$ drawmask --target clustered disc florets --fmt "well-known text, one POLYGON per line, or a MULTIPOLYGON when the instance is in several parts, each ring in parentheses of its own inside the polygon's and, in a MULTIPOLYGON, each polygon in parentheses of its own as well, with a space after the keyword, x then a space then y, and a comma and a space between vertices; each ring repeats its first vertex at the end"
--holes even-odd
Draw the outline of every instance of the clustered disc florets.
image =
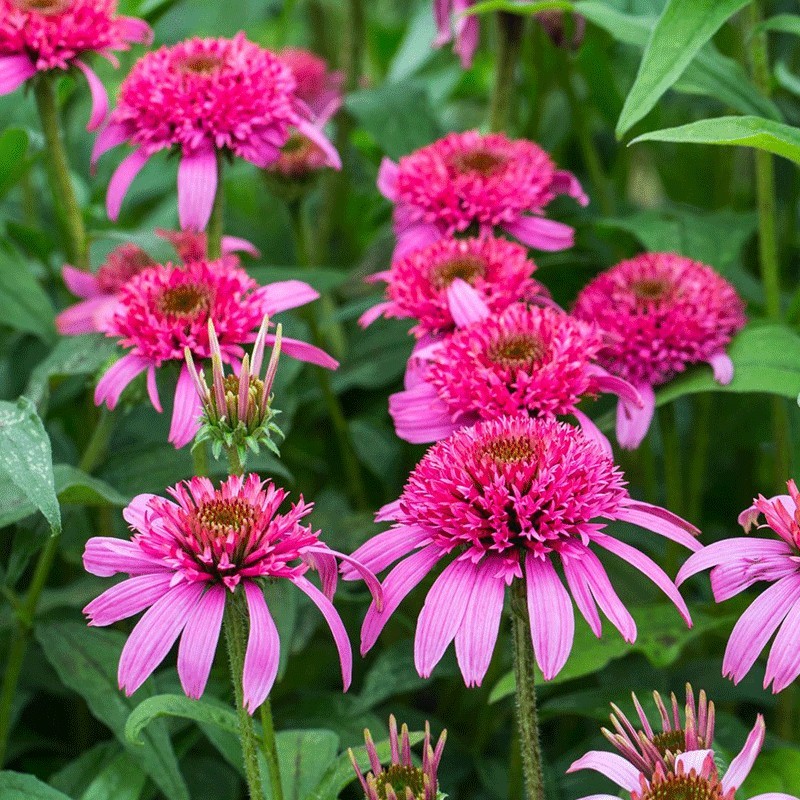
POLYGON ((633 800, 734 800, 735 788, 725 791, 713 761, 713 756, 709 755, 700 771, 693 769, 687 771, 681 763, 674 771, 666 771, 659 765, 653 777, 648 783, 643 780, 641 790, 631 793, 633 800))

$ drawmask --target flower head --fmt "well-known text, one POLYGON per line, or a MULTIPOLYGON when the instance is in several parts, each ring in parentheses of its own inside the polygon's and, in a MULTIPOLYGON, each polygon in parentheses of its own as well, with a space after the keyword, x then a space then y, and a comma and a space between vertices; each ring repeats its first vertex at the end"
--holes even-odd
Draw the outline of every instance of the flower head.
POLYGON ((296 81, 295 96, 310 109, 315 119, 330 119, 341 106, 344 75, 340 72, 330 70, 325 60, 308 50, 301 48, 284 48, 276 54, 291 71, 296 81))
POLYGON ((398 164, 384 158, 378 177, 378 187, 383 195, 395 204, 394 220, 398 243, 397 257, 444 237, 475 230, 483 234, 502 229, 528 246, 545 250, 561 250, 572 246, 574 232, 567 225, 542 218, 544 208, 559 194, 568 194, 584 204, 589 202, 572 173, 557 170, 549 155, 534 143, 526 140, 511 140, 501 133, 483 135, 474 130, 463 133, 453 133, 400 159, 398 164))
POLYGON ((123 197, 133 179, 151 156, 160 151, 173 148, 179 152, 178 193, 179 215, 182 229, 203 230, 209 219, 218 182, 217 154, 222 151, 242 158, 263 168, 276 161, 293 128, 318 140, 321 132, 310 122, 310 113, 295 97, 296 82, 290 69, 275 54, 247 40, 242 33, 231 39, 193 39, 149 53, 136 64, 121 86, 118 103, 95 146, 93 158, 126 141, 137 149, 121 163, 110 183, 107 202, 109 217, 116 220, 123 197))
POLYGON ((473 287, 491 312, 499 312, 517 301, 548 297, 546 287, 530 277, 538 267, 528 257, 527 250, 514 242, 492 236, 464 239, 446 238, 408 254, 392 263, 390 270, 370 276, 371 281, 386 281, 386 301, 371 308, 361 318, 361 325, 369 325, 380 315, 390 318, 415 318, 418 322, 411 331, 418 337, 452 331, 456 325, 451 306, 458 304, 456 279, 459 279, 473 287))
POLYGON ((150 43, 153 32, 143 20, 117 15, 117 0, 0 0, 0 95, 12 92, 39 72, 77 68, 85 75, 91 91, 93 107, 88 129, 93 131, 104 121, 108 110, 108 99, 102 82, 82 59, 95 52, 115 62, 113 52, 127 50, 131 43, 150 43))
MULTIPOLYGON (((671 580, 653 561, 634 548, 603 532, 607 521, 620 520, 648 528, 696 552, 695 528, 666 510, 631 499, 621 473, 599 445, 576 428, 550 418, 504 417, 466 428, 433 446, 413 471, 399 500, 383 508, 376 519, 395 521, 392 528, 363 544, 354 556, 376 573, 401 559, 384 580, 384 609, 369 608, 362 630, 362 652, 368 651, 403 598, 441 561, 449 562, 430 589, 418 621, 415 640, 415 661, 419 674, 427 678, 452 640, 466 684, 480 684, 488 668, 500 625, 505 589, 515 578, 525 582, 535 656, 547 680, 562 669, 573 646, 574 618, 570 596, 554 569, 554 559, 560 560, 576 604, 597 637, 602 633, 598 607, 629 642, 636 639, 636 623, 613 589, 603 566, 589 545, 615 553, 651 579, 674 602, 688 623, 689 612, 671 580)), ((345 578, 356 576, 345 568, 345 578)))
POLYGON ((744 612, 734 627, 727 646, 722 667, 724 675, 738 684, 754 665, 759 655, 777 631, 768 659, 763 686, 777 693, 791 685, 800 674, 800 664, 797 655, 800 650, 800 494, 794 480, 788 482, 788 494, 767 499, 762 494, 738 518, 746 533, 763 516, 766 524, 758 527, 771 529, 779 538, 730 538, 712 544, 687 560, 677 577, 678 585, 700 571, 711 568, 711 584, 716 602, 721 603, 762 581, 772 583, 744 612))
POLYGON ((319 608, 331 628, 340 657, 345 688, 349 685, 352 659, 346 631, 330 600, 332 593, 330 578, 322 582, 327 592, 321 592, 304 576, 310 567, 336 571, 336 558, 343 558, 360 572, 380 603, 380 586, 371 574, 349 558, 331 550, 319 540, 319 532, 301 522, 313 509, 301 498, 284 513, 278 512, 288 493, 255 475, 231 476, 217 488, 206 478, 193 478, 168 489, 173 500, 147 494, 137 496, 122 514, 135 532, 130 541, 106 537, 92 537, 87 543, 83 561, 87 572, 104 577, 126 572, 130 577, 107 590, 83 609, 91 625, 105 626, 147 610, 126 641, 119 663, 119 687, 131 695, 159 665, 179 637, 178 673, 187 696, 198 699, 204 691, 215 652, 227 597, 243 591, 249 615, 249 636, 243 674, 245 706, 252 714, 267 696, 278 672, 280 641, 262 591, 262 581, 284 579, 294 583, 319 608))
POLYGON ((723 385, 729 383, 733 376, 733 365, 725 350, 732 337, 746 322, 743 303, 732 286, 708 266, 673 253, 646 253, 618 264, 600 275, 584 288, 576 301, 574 313, 577 317, 594 322, 608 334, 608 342, 600 361, 611 373, 624 378, 636 386, 645 401, 644 408, 636 409, 622 401, 618 409, 617 432, 621 445, 630 448, 637 447, 646 433, 652 418, 655 402, 653 387, 666 382, 691 364, 707 362, 712 366, 716 380, 723 385))
POLYGON ((348 753, 367 800, 435 800, 439 797, 437 772, 446 739, 446 731, 442 732, 436 746, 432 747, 430 729, 426 721, 422 765, 417 767, 412 758, 408 727, 404 723, 399 735, 395 717, 391 714, 389 722, 390 734, 391 762, 384 770, 369 730, 365 730, 366 749, 371 770, 364 776, 351 748, 348 753))
MULTIPOLYGON (((255 330, 266 316, 310 302, 318 296, 315 290, 301 281, 284 281, 261 287, 239 266, 235 256, 225 256, 217 261, 197 260, 180 267, 169 264, 144 269, 121 287, 112 317, 104 320, 101 329, 107 336, 115 338, 128 352, 108 370, 98 383, 95 394, 95 404, 105 403, 113 409, 126 385, 146 370, 148 391, 154 408, 161 410, 154 371, 169 361, 182 364, 176 391, 169 439, 177 448, 187 444, 199 429, 200 400, 184 360, 186 347, 199 362, 212 356, 208 322, 213 319, 219 344, 220 359, 234 364, 244 355, 243 346, 256 338, 255 330)), ((317 347, 284 337, 282 346, 285 354, 335 369, 337 363, 317 347)), ((271 333, 264 338, 267 344, 273 344, 276 338, 271 333)))
POLYGON ((455 39, 454 51, 460 58, 463 68, 467 69, 471 67, 473 58, 478 46, 480 33, 478 16, 462 16, 462 13, 475 4, 476 0, 433 0, 433 10, 438 33, 434 43, 436 47, 440 47, 455 39))

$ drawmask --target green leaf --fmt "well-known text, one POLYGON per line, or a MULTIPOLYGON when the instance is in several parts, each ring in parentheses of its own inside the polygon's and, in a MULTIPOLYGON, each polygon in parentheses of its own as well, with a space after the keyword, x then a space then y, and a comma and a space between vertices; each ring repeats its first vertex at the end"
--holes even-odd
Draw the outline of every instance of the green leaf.
POLYGON ((56 491, 60 503, 93 506, 112 506, 121 507, 127 505, 131 498, 123 495, 107 483, 91 476, 71 465, 59 464, 54 467, 54 475, 56 491))
POLYGON ((50 440, 32 402, 23 396, 15 402, 0 401, 0 478, 3 488, 0 492, 0 518, 16 512, 21 496, 44 515, 54 536, 61 532, 61 516, 55 489, 50 440), (9 487, 14 487, 16 491, 8 491, 9 487))
POLYGON ((142 735, 143 744, 136 746, 130 744, 125 736, 126 722, 139 701, 153 695, 153 682, 149 679, 135 694, 135 699, 125 697, 118 688, 117 669, 120 655, 126 637, 117 631, 93 629, 80 623, 58 622, 39 626, 36 630, 36 637, 46 656, 64 684, 84 698, 94 716, 109 727, 134 759, 170 800, 189 800, 188 791, 181 775, 166 727, 159 721, 154 721, 142 735))
POLYGON ((49 299, 18 253, 0 249, 0 320, 4 326, 35 335, 45 341, 52 341, 56 335, 54 324, 54 312, 49 299))
MULTIPOLYGON (((284 731, 277 734, 276 741, 282 786, 285 800, 305 800, 319 784, 328 768, 337 756, 339 745, 339 736, 330 730, 318 729, 284 731)), ((270 786, 266 785, 266 800, 274 800, 270 786)))
POLYGON ((742 146, 754 147, 783 157, 800 164, 800 130, 792 126, 755 116, 729 116, 704 120, 677 127, 648 132, 634 139, 631 144, 646 141, 742 146))
POLYGON ((125 737, 129 743, 138 746, 143 744, 142 735, 146 727, 161 717, 180 717, 200 723, 210 724, 237 735, 239 731, 237 714, 228 707, 214 705, 205 701, 191 699, 183 695, 169 694, 160 694, 145 699, 130 713, 124 726, 125 737))
POLYGON ((11 771, 0 771, 0 799, 5 800, 71 800, 68 796, 54 789, 33 776, 11 771))
POLYGON ((147 782, 147 775, 127 752, 122 752, 113 761, 101 770, 81 796, 79 800, 137 800, 141 796, 147 782))
POLYGON ((505 12, 523 15, 529 15, 550 10, 573 11, 574 3, 567 0, 483 0, 462 13, 466 15, 485 14, 496 12, 505 12))
POLYGON ((28 147, 28 136, 26 131, 18 128, 9 128, 0 137, 0 199, 4 196, 17 182, 26 171, 29 165, 25 158, 28 147))
POLYGON ((620 138, 652 109, 660 98, 680 77, 699 51, 714 35, 729 17, 748 4, 749 0, 669 0, 656 24, 644 53, 636 80, 627 97, 615 131, 620 138))
POLYGON ((800 15, 788 14, 778 14, 761 22, 756 28, 756 32, 772 31, 775 32, 787 33, 800 36, 800 15))

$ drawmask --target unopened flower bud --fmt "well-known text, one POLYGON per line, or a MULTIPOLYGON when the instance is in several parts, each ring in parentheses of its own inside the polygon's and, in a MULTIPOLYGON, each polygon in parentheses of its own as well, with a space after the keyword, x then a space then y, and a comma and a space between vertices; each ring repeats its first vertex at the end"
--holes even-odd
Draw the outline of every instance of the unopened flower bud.
POLYGON ((580 48, 585 34, 586 24, 585 18, 579 14, 554 10, 540 12, 535 15, 535 19, 544 29, 555 47, 576 50, 580 48))

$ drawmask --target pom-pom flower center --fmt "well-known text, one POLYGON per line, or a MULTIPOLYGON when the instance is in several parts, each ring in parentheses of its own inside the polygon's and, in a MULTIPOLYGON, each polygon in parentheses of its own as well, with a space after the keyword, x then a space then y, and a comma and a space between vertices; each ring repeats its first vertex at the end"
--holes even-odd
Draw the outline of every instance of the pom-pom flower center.
MULTIPOLYGON (((707 777, 693 770, 689 773, 681 772, 677 774, 671 772, 665 775, 657 775, 653 780, 650 787, 641 796, 641 800, 723 800, 725 794, 715 769, 707 777)), ((734 795, 731 791, 730 796, 734 795)))
POLYGON ((500 338, 491 344, 487 352, 488 357, 492 362, 507 368, 524 368, 537 363, 546 355, 546 345, 538 336, 527 333, 516 333, 500 338))
POLYGON ((635 281, 631 284, 631 289, 637 298, 644 300, 658 300, 667 296, 672 288, 670 282, 663 278, 654 278, 635 281))
POLYGON ((13 4, 22 11, 29 12, 37 12, 42 15, 47 16, 56 15, 64 12, 70 6, 70 0, 13 0, 13 4))
POLYGON ((513 464, 530 461, 537 458, 539 451, 536 441, 533 437, 508 435, 499 437, 482 445, 480 449, 480 455, 500 464, 513 464))
POLYGON ((476 149, 454 154, 451 163, 453 168, 460 174, 476 173, 485 177, 491 176, 502 170, 507 164, 509 159, 505 155, 497 153, 485 148, 476 148, 476 149))
POLYGON ((442 290, 451 285, 454 280, 458 278, 472 285, 477 278, 486 276, 487 265, 483 258, 467 255, 462 257, 457 257, 434 265, 430 272, 430 280, 435 289, 442 290))
POLYGON ((224 66, 224 61, 221 56, 213 53, 196 53, 185 57, 180 64, 182 70, 188 73, 205 76, 213 74, 224 66))
POLYGON ((209 310, 211 300, 208 287, 197 284, 189 283, 166 289, 161 295, 158 302, 159 310, 166 316, 194 318, 203 312, 209 310))

